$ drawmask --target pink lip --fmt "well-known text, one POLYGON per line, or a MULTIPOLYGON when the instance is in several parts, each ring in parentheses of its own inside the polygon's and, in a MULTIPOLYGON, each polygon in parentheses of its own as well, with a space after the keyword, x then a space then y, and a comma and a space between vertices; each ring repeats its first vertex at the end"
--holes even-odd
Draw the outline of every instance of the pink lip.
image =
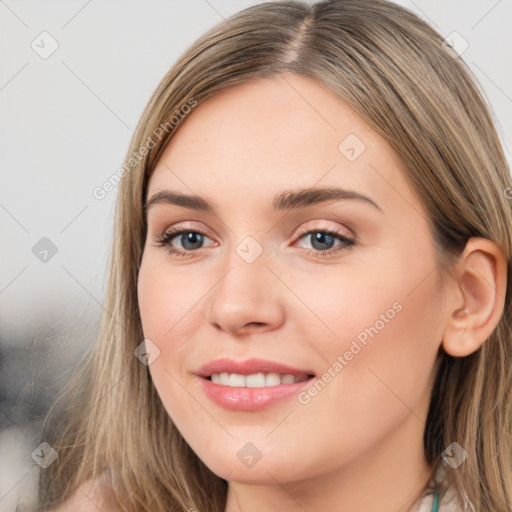
POLYGON ((218 405, 226 409, 237 411, 256 411, 269 406, 279 401, 297 394, 302 388, 309 385, 314 377, 313 371, 303 370, 267 360, 254 358, 239 362, 226 358, 221 358, 213 361, 203 366, 196 374, 200 376, 205 394, 218 405), (303 381, 291 384, 282 384, 274 386, 258 388, 238 387, 232 387, 214 383, 207 378, 213 373, 222 373, 222 372, 246 375, 262 372, 266 373, 275 372, 282 375, 289 374, 299 377, 306 375, 313 376, 303 381))

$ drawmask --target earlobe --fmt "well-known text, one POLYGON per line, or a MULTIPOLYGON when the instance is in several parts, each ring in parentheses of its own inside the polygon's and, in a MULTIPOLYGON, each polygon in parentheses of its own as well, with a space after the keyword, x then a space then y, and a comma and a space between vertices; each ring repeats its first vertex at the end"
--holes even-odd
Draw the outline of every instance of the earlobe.
POLYGON ((451 299, 447 303, 450 307, 448 321, 444 334, 442 345, 445 352, 454 357, 464 357, 476 351, 490 336, 498 324, 503 313, 507 280, 507 264, 506 259, 502 251, 496 243, 486 239, 474 237, 469 239, 456 265, 456 280, 449 292, 451 299))

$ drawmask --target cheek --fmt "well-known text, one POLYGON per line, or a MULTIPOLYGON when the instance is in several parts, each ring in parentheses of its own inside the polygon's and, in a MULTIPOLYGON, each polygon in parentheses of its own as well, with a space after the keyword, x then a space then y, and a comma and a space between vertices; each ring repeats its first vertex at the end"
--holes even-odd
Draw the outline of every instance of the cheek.
POLYGON ((341 362, 340 373, 353 398, 351 401, 356 409, 364 407, 375 411, 385 409, 405 412, 404 404, 411 408, 415 407, 422 396, 429 392, 430 375, 436 356, 441 334, 436 328, 435 315, 427 306, 429 294, 419 294, 414 297, 393 296, 381 301, 375 299, 371 306, 353 322, 347 326, 347 336, 340 337, 340 342, 335 352, 331 352, 331 360, 341 362))
POLYGON ((162 351, 168 350, 169 346, 177 340, 182 340, 186 338, 185 334, 192 324, 190 319, 195 317, 198 304, 205 291, 200 279, 185 278, 177 272, 176 268, 168 267, 165 264, 154 262, 149 258, 141 264, 138 281, 138 302, 143 330, 145 337, 155 340, 162 351))
MULTIPOLYGON (((440 283, 436 273, 429 274, 431 267, 428 262, 406 265, 399 271, 396 263, 388 265, 388 270, 367 267, 365 272, 342 273, 335 281, 308 279, 298 293, 306 294, 315 314, 315 325, 322 325, 322 335, 313 336, 315 355, 321 354, 324 366, 316 384, 305 391, 299 399, 304 417, 315 418, 324 423, 322 430, 327 437, 351 440, 342 448, 345 454, 356 453, 398 427, 411 413, 425 420, 432 383, 432 370, 442 336, 441 305, 439 298, 440 283)), ((306 422, 296 421, 297 437, 306 436, 311 426, 306 422)), ((306 318, 297 316, 302 323, 301 332, 312 333, 311 314, 306 318)), ((422 422, 417 420, 417 428, 422 428, 422 422)))
POLYGON ((169 268, 148 258, 141 265, 138 281, 138 302, 144 337, 156 344, 160 351, 159 357, 154 360, 149 367, 153 382, 168 414, 178 424, 191 415, 202 414, 186 389, 190 375, 186 375, 188 368, 187 354, 190 350, 190 341, 194 339, 194 333, 205 319, 201 309, 201 299, 206 293, 204 279, 199 278, 195 280, 178 273, 175 268, 169 268))

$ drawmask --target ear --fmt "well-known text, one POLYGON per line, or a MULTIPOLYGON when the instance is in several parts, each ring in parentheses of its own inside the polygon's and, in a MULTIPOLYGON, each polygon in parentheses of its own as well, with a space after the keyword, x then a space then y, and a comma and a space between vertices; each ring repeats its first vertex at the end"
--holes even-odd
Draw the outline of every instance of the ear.
POLYGON ((450 305, 448 322, 443 337, 442 346, 446 353, 455 357, 463 357, 475 352, 490 336, 501 318, 504 308, 507 280, 507 261, 500 247, 494 242, 484 238, 474 237, 469 239, 464 250, 455 266, 455 281, 449 289, 450 300, 446 303, 450 305))

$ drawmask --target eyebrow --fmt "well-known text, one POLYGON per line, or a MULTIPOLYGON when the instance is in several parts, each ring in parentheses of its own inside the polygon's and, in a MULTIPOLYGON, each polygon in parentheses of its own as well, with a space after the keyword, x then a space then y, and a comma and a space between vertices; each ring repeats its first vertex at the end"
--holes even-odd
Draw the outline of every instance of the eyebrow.
MULTIPOLYGON (((339 188, 327 187, 329 188, 313 188, 294 191, 292 190, 284 191, 276 196, 271 204, 276 211, 298 209, 334 200, 355 200, 360 201, 372 206, 382 212, 380 206, 372 199, 356 191, 339 188)), ((166 204, 179 206, 195 210, 215 213, 215 207, 205 199, 196 195, 188 195, 169 190, 163 190, 155 194, 146 200, 143 208, 146 213, 153 205, 160 204, 166 204)))

